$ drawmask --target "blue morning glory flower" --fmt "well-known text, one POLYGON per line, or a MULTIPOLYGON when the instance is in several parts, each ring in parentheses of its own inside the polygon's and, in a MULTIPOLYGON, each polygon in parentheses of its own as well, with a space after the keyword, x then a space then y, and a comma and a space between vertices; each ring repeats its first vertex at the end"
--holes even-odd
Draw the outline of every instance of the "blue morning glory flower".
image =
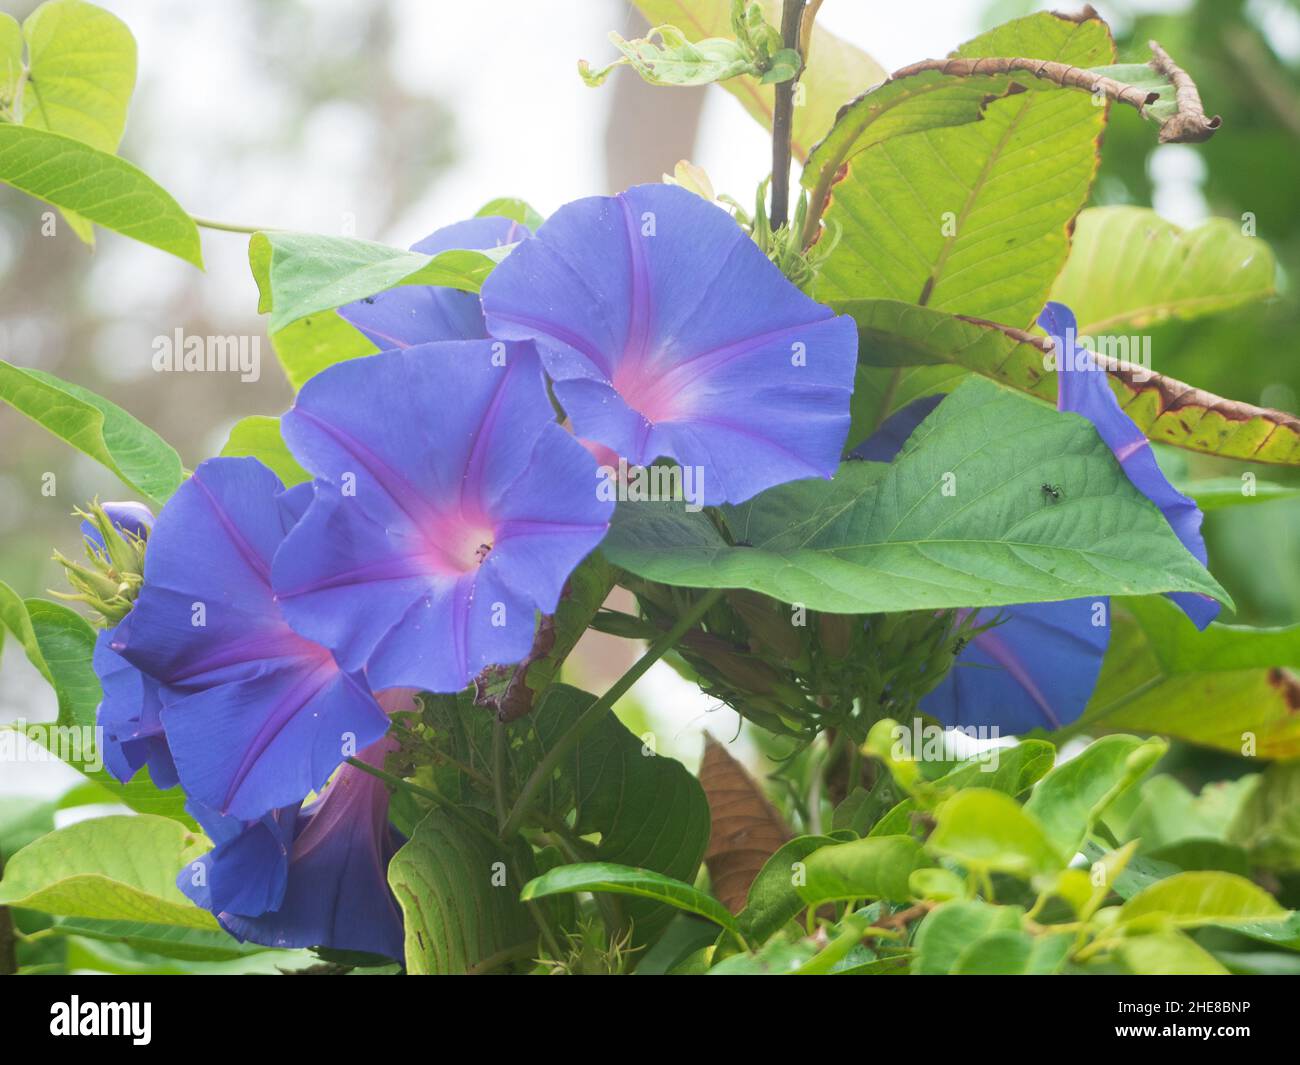
MULTIPOLYGON (((222 927, 234 937, 280 948, 324 947, 373 953, 399 959, 404 956, 402 915, 387 882, 387 864, 405 839, 388 821, 389 793, 383 783, 364 771, 345 764, 315 800, 301 808, 296 804, 244 825, 192 811, 218 846, 179 872, 177 886, 196 904, 214 913, 222 927)), ((379 767, 396 741, 387 737, 361 753, 358 759, 379 767)))
POLYGON ((535 611, 553 613, 570 572, 604 537, 614 504, 599 498, 596 461, 557 424, 532 347, 482 340, 423 344, 334 365, 308 382, 282 420, 283 436, 300 463, 316 476, 311 504, 276 556, 272 579, 286 617, 299 633, 332 649, 344 670, 365 670, 372 688, 413 687, 442 692, 459 691, 487 665, 518 663, 532 647, 535 611))
MULTIPOLYGON (((381 350, 407 347, 432 341, 466 339, 482 339, 488 337, 479 300, 474 294, 447 288, 423 286, 400 286, 339 308, 339 314, 358 329, 381 350)), ((430 255, 456 249, 488 250, 513 244, 531 235, 526 226, 502 217, 485 217, 466 220, 440 229, 411 247, 412 251, 430 255)))
MULTIPOLYGON (((976 611, 975 625, 998 622, 972 637, 941 682, 921 699, 919 709, 949 727, 993 727, 1012 735, 1039 728, 1054 730, 1074 721, 1082 714, 1096 685, 1110 633, 1108 597, 1100 596, 1053 602, 1004 606, 976 611)), ((941 403, 942 396, 929 396, 913 402, 887 419, 877 432, 852 453, 855 458, 891 462, 913 431, 941 403)))
MULTIPOLYGON (((1203 566, 1207 564, 1207 553, 1201 530, 1203 515, 1194 501, 1176 490, 1160 470, 1146 436, 1121 408, 1109 384, 1109 376, 1096 366, 1089 351, 1074 344, 1077 323, 1073 312, 1062 303, 1048 302, 1037 322, 1055 343, 1058 362, 1058 409, 1081 414, 1089 420, 1116 457, 1132 484, 1159 508, 1181 543, 1203 566)), ((1169 597, 1179 605, 1198 628, 1203 630, 1220 613, 1220 603, 1202 593, 1172 593, 1169 597)))
POLYGON ((1040 728, 1051 731, 1073 722, 1082 714, 1095 688, 1110 635, 1108 598, 1104 596, 999 607, 977 611, 976 624, 997 623, 974 636, 959 654, 945 678, 920 701, 920 709, 948 727, 990 726, 1012 735, 1040 728))
POLYGON ((329 651, 294 632, 281 615, 270 586, 271 558, 304 506, 310 489, 285 490, 274 474, 254 458, 217 458, 202 464, 165 505, 148 540, 142 590, 127 620, 115 629, 108 647, 160 684, 162 724, 182 787, 194 801, 219 813, 247 821, 299 801, 323 785, 344 757, 379 740, 388 722, 360 674, 342 671, 329 651))
MULTIPOLYGON (((159 683, 130 664, 113 650, 113 641, 124 641, 130 622, 130 613, 118 625, 98 633, 92 657, 92 666, 101 682, 102 699, 97 711, 97 724, 100 730, 100 754, 108 771, 122 783, 130 781, 142 766, 148 766, 151 778, 158 788, 168 789, 177 783, 176 769, 167 744, 160 716, 162 705, 159 683)), ((133 502, 110 502, 102 504, 101 510, 117 529, 141 540, 147 540, 156 518, 145 504, 133 502)), ((83 537, 98 553, 105 550, 104 536, 90 520, 82 520, 80 527, 83 537)))
POLYGON ((636 466, 664 457, 702 471, 704 504, 741 503, 766 488, 797 478, 833 476, 849 426, 849 402, 856 364, 857 336, 854 321, 812 301, 788 281, 725 211, 678 186, 644 184, 614 197, 585 198, 564 206, 507 256, 483 284, 482 301, 490 334, 504 340, 535 341, 558 398, 578 436, 604 444, 636 466))
POLYGON ((142 766, 147 766, 153 783, 162 790, 173 787, 178 781, 175 765, 167 743, 161 719, 162 702, 159 683, 133 666, 112 649, 113 642, 125 643, 131 617, 130 613, 118 626, 98 633, 91 663, 102 684, 102 700, 97 711, 97 723, 101 731, 100 753, 108 771, 122 783, 130 781, 142 766))

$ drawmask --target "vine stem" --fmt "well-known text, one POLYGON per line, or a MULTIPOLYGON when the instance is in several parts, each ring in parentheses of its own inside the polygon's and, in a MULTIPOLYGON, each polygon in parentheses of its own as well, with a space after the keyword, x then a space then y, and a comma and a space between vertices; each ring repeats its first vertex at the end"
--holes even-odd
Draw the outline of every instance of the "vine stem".
POLYGON ((442 795, 354 757, 349 757, 344 760, 348 765, 380 780, 394 789, 402 790, 429 800, 459 822, 495 844, 499 842, 487 829, 472 818, 465 816, 459 807, 442 795))
POLYGON ((602 720, 605 714, 651 666, 666 654, 723 596, 723 589, 714 589, 707 593, 662 636, 654 642, 638 660, 578 718, 574 724, 542 758, 523 786, 501 830, 501 838, 507 838, 518 831, 538 793, 573 747, 602 720))
MULTIPOLYGON (((769 214, 770 225, 773 232, 785 227, 788 221, 789 195, 789 180, 795 85, 800 75, 800 69, 794 77, 775 86, 772 134, 772 159, 771 200, 769 214)), ((784 47, 799 52, 805 0, 784 0, 781 25, 781 33, 784 47)))
POLYGON ((279 227, 261 226, 250 226, 199 217, 191 214, 191 219, 198 227, 219 231, 252 235, 259 232, 274 232, 279 231, 279 227))

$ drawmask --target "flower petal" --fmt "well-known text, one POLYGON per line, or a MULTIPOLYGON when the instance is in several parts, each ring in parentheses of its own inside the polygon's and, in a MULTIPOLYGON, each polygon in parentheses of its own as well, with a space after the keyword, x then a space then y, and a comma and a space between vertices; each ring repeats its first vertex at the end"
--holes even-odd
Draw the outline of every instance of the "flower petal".
POLYGON ((568 574, 605 535, 613 504, 599 498, 595 462, 586 450, 556 425, 535 355, 528 346, 506 345, 506 365, 499 364, 501 343, 486 341, 431 344, 338 364, 309 381, 283 420, 285 438, 301 462, 316 475, 314 500, 277 555, 272 576, 284 614, 302 635, 330 647, 346 670, 365 668, 373 687, 413 686, 435 691, 458 691, 484 666, 519 661, 531 647, 535 609, 553 610, 568 574))
POLYGON ((268 667, 252 678, 226 683, 190 694, 168 704, 161 713, 167 738, 187 795, 218 813, 244 820, 254 820, 271 810, 293 804, 322 787, 347 754, 377 741, 389 727, 387 718, 359 679, 341 672, 331 656, 322 651, 314 669, 300 662, 268 667))
POLYGON ((97 637, 92 660, 93 667, 101 682, 103 697, 97 711, 97 723, 102 731, 102 756, 109 771, 123 783, 128 782, 142 766, 148 766, 152 782, 161 789, 173 787, 177 782, 176 769, 161 722, 162 698, 158 682, 140 671, 111 649, 116 634, 131 620, 129 616, 114 629, 101 631, 97 637))
POLYGON ((944 680, 921 700, 920 708, 948 727, 995 727, 1005 734, 1019 734, 1036 728, 1057 729, 1078 719, 1093 693, 1109 638, 1109 601, 1101 597, 995 608, 979 612, 979 623, 1000 617, 1002 621, 974 637, 958 657, 944 680))
MULTIPOLYGON (((321 796, 297 816, 280 899, 274 909, 216 908, 221 925, 235 937, 285 949, 318 946, 375 953, 398 959, 404 956, 404 938, 401 912, 387 884, 387 865, 404 839, 388 822, 389 793, 383 783, 365 772, 345 765, 321 796)), ((214 870, 213 878, 228 880, 237 856, 231 844, 208 855, 214 864, 230 863, 231 869, 214 870)), ((380 765, 386 743, 363 752, 362 759, 380 765)), ((259 859, 245 852, 238 858, 274 862, 276 857, 266 848, 259 859)), ((258 868, 245 860, 241 872, 258 880, 258 868)), ((218 896, 211 892, 206 902, 216 906, 218 896)))
MULTIPOLYGON (((1120 463, 1130 481, 1159 508, 1181 543, 1204 567, 1208 559, 1201 528, 1203 515, 1194 501, 1176 490, 1163 474, 1150 447, 1150 441, 1121 408, 1109 384, 1109 376, 1096 365, 1088 349, 1076 345, 1076 317, 1066 305, 1048 301, 1038 323, 1055 342, 1058 361, 1058 409, 1083 415, 1092 423, 1120 463)), ((1213 598, 1195 593, 1179 593, 1171 596, 1202 630, 1219 614, 1220 606, 1213 598)))
MULTIPOLYGON (((403 348, 434 341, 478 339, 488 337, 479 300, 475 294, 446 288, 427 286, 401 286, 339 308, 339 314, 358 329, 381 350, 403 348)), ((442 228, 414 245, 411 250, 430 255, 453 249, 486 250, 517 242, 529 235, 528 228, 504 217, 473 218, 442 228)))
POLYGON ((794 478, 833 474, 849 424, 849 401, 856 362, 857 335, 853 322, 812 301, 791 284, 723 210, 676 186, 645 184, 612 198, 594 197, 567 204, 495 269, 483 286, 482 298, 490 334, 508 340, 534 340, 577 435, 609 446, 634 464, 647 465, 662 456, 703 468, 704 503, 741 502, 765 488, 794 478))

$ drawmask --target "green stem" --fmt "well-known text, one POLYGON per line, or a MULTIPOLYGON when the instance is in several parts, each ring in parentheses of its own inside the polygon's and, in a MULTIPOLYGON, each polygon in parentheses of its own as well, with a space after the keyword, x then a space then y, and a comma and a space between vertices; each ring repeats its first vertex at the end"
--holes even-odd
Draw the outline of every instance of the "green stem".
POLYGON ((483 836, 495 845, 500 841, 474 819, 465 816, 457 806, 445 797, 433 791, 397 776, 354 757, 345 758, 347 764, 380 780, 397 790, 403 790, 427 799, 456 819, 460 823, 483 836))
POLYGON ((537 794, 576 744, 603 719, 605 714, 651 666, 666 654, 723 596, 723 589, 715 589, 708 592, 666 633, 652 644, 635 664, 583 713, 574 724, 547 753, 525 783, 501 830, 501 838, 507 838, 519 830, 537 794))
POLYGON ((191 219, 197 226, 208 229, 232 233, 253 234, 259 232, 274 232, 279 231, 279 227, 261 226, 250 226, 204 218, 199 216, 191 215, 191 219))
POLYGON ((503 827, 508 813, 504 790, 506 737, 504 724, 499 718, 494 722, 493 743, 493 774, 492 786, 499 830, 503 827))

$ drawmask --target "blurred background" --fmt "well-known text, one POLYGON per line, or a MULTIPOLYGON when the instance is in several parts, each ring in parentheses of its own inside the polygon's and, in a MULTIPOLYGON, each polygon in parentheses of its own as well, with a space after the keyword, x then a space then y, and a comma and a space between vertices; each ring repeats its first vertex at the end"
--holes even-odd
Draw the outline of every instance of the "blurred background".
MULTIPOLYGON (((568 200, 658 179, 684 157, 705 168, 717 190, 748 204, 769 166, 766 133, 722 89, 654 89, 622 70, 602 89, 589 89, 577 78, 576 60, 611 60, 608 30, 639 36, 645 25, 625 0, 478 0, 470 5, 416 0, 95 0, 124 19, 139 41, 139 78, 121 154, 146 170, 195 215, 228 222, 358 236, 405 246, 499 196, 520 196, 546 215, 568 200)), ((1208 112, 1223 115, 1223 132, 1204 146, 1157 146, 1152 128, 1126 108, 1112 111, 1095 202, 1148 204, 1181 225, 1249 212, 1282 263, 1281 296, 1270 304, 1153 332, 1155 369, 1231 397, 1296 411, 1300 380, 1294 279, 1300 266, 1300 8, 1299 0, 1118 0, 1096 5, 1117 34, 1121 58, 1146 58, 1145 40, 1155 36, 1197 80, 1208 112)), ((42 236, 42 205, 0 186, 0 357, 67 377, 110 398, 161 433, 190 468, 218 451, 239 416, 282 412, 291 396, 264 338, 261 379, 245 383, 235 375, 154 373, 152 339, 174 333, 264 336, 242 235, 203 231, 206 273, 109 233, 91 253, 62 224, 54 236, 42 236)), ((61 586, 50 550, 80 551, 71 509, 93 497, 121 498, 125 489, 100 468, 6 408, 0 410, 0 577, 26 596, 61 586), (39 491, 47 472, 58 478, 56 496, 39 491)), ((1216 511, 1206 521, 1212 568, 1237 601, 1241 621, 1273 625, 1300 620, 1300 503, 1216 511)), ((944 53, 985 28, 1042 7, 1076 7, 1009 0, 826 0, 818 21, 869 52, 887 70, 944 53)), ((620 709, 636 732, 654 731, 658 749, 696 765, 702 727, 730 740, 739 723, 660 663, 620 709)), ((54 698, 12 641, 0 663, 0 720, 53 718, 54 698)), ((0 765, 0 793, 58 794, 77 778, 61 765, 0 765)), ((621 672, 637 649, 606 639, 585 645, 573 679, 596 688, 621 672)), ((1167 458, 1198 476, 1238 475, 1244 467, 1181 454, 1167 458)), ((37 3, 10 1, 3 7, 21 20, 37 3)), ((1286 479, 1273 469, 1255 468, 1265 479, 1286 479)))

